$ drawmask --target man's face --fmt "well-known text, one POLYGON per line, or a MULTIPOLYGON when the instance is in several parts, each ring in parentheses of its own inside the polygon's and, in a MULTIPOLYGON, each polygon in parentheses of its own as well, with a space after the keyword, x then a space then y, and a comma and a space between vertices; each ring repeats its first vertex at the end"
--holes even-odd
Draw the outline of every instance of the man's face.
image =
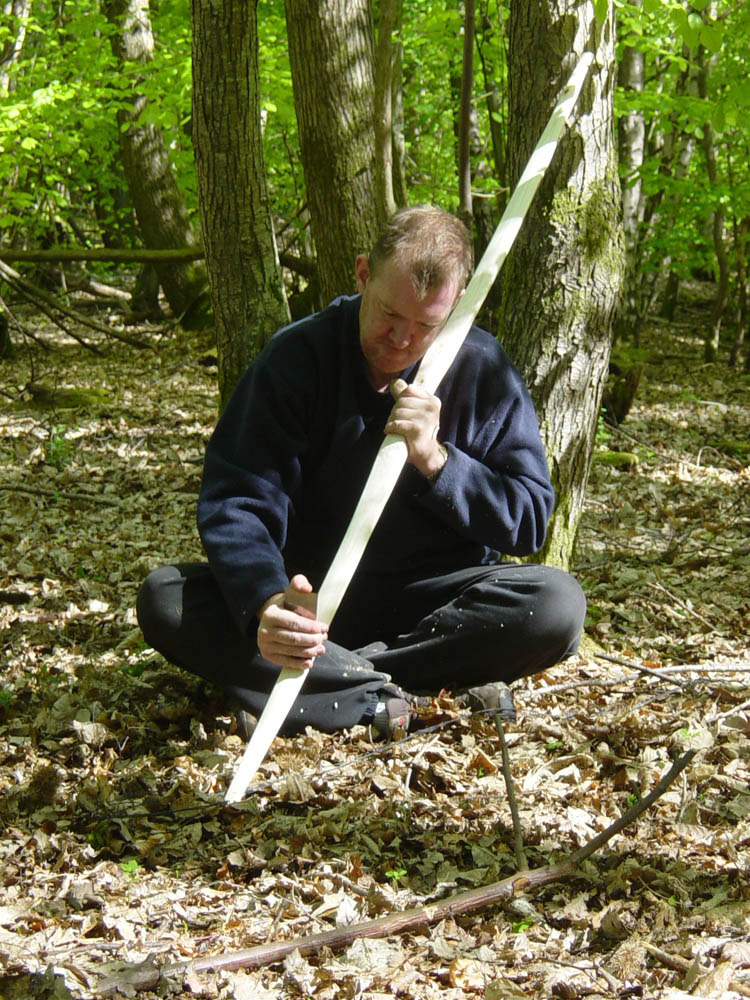
POLYGON ((359 320, 361 346, 368 368, 370 380, 376 389, 383 389, 405 369, 421 359, 438 334, 451 312, 461 290, 454 280, 428 291, 424 298, 419 298, 413 286, 408 268, 390 259, 381 264, 376 275, 372 275, 367 257, 359 256, 356 261, 355 270, 358 288, 362 295, 359 320))

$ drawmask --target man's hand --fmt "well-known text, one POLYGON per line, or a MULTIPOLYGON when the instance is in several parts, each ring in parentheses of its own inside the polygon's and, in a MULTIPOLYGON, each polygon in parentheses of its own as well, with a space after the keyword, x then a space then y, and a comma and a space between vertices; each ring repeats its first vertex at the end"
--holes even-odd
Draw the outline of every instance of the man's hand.
POLYGON ((402 379, 396 379, 391 385, 391 392, 396 401, 385 427, 386 433, 404 436, 408 450, 408 462, 412 464, 429 480, 435 477, 447 460, 447 453, 437 440, 441 403, 437 397, 418 387, 409 385, 402 379))
MULTIPOLYGON (((300 670, 309 669, 313 664, 314 658, 325 651, 324 642, 327 637, 327 626, 316 619, 312 613, 303 607, 289 608, 284 592, 270 597, 258 612, 260 622, 257 635, 258 648, 263 657, 280 666, 300 670)), ((312 593, 312 586, 304 575, 299 574, 291 579, 290 587, 302 594, 312 593)))

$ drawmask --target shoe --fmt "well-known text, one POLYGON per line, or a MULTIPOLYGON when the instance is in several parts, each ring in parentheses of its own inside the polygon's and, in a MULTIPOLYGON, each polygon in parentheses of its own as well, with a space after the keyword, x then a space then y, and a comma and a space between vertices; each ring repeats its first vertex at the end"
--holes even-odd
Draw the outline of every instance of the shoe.
POLYGON ((517 716, 513 694, 508 685, 503 682, 492 682, 487 684, 470 688, 456 696, 455 701, 461 707, 467 707, 476 712, 480 711, 491 712, 508 721, 516 721, 517 716))
POLYGON ((236 732, 245 743, 249 742, 256 727, 257 723, 257 718, 251 713, 243 709, 238 709, 235 714, 236 726, 236 732))
POLYGON ((373 719, 370 725, 371 734, 375 734, 382 739, 401 739, 408 732, 412 711, 410 704, 406 699, 398 697, 390 697, 378 703, 373 719))
POLYGON ((416 709, 425 707, 431 704, 432 698, 411 695, 392 682, 383 686, 379 693, 379 699, 375 714, 369 725, 371 738, 390 739, 399 739, 406 735, 416 715, 416 709))

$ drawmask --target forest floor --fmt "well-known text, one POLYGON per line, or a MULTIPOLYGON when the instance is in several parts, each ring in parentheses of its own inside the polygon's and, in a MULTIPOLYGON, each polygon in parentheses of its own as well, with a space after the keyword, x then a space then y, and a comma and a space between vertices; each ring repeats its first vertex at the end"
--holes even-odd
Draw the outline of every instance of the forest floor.
MULTIPOLYGON (((681 752, 698 751, 682 774, 651 807, 568 877, 426 927, 304 954, 300 950, 263 967, 170 971, 166 966, 262 944, 299 938, 416 907, 511 876, 518 870, 498 732, 491 718, 462 713, 447 692, 425 712, 425 729, 393 745, 372 744, 363 726, 333 737, 314 733, 276 741, 251 795, 240 806, 226 806, 222 797, 244 746, 216 691, 171 667, 144 645, 133 614, 137 587, 149 570, 169 560, 200 558, 194 515, 203 447, 216 417, 216 376, 208 347, 170 327, 127 328, 150 343, 148 351, 100 338, 103 354, 91 353, 18 304, 17 314, 51 349, 29 340, 2 364, 0 629, 4 659, 0 673, 0 997, 41 997, 379 998, 718 997, 750 997, 750 453, 750 377, 701 359, 709 302, 698 288, 671 322, 653 320, 630 356, 645 365, 639 393, 621 431, 604 430, 597 445, 634 453, 639 461, 627 471, 594 463, 575 566, 590 603, 585 651, 551 671, 515 684, 518 721, 504 728, 525 850, 531 869, 563 861, 647 794, 681 752)), ((117 314, 96 314, 115 328, 117 314)))

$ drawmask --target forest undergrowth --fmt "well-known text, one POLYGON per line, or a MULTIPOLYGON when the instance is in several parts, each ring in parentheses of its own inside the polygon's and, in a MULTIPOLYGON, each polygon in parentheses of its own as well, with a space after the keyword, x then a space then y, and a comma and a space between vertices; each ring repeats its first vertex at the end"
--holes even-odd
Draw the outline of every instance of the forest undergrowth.
POLYGON ((462 711, 447 691, 424 710, 423 729, 394 745, 373 744, 364 726, 333 737, 312 732, 275 743, 252 792, 241 806, 225 807, 222 797, 244 746, 218 691, 170 666, 143 643, 133 612, 137 587, 149 570, 169 560, 201 558, 194 516, 203 447, 217 414, 216 370, 209 347, 169 326, 137 328, 150 349, 100 339, 97 355, 17 304, 16 313, 35 335, 0 365, 1 420, 0 707, 0 997, 48 997, 383 998, 709 997, 750 997, 750 470, 750 377, 701 359, 710 302, 699 287, 686 298, 674 322, 653 319, 626 361, 644 365, 638 396, 621 429, 601 427, 574 567, 590 599, 585 645, 574 659, 515 685, 518 719, 505 730, 525 849, 531 868, 559 861, 588 841, 649 791, 681 751, 697 750, 691 764, 653 807, 584 863, 576 876, 489 908, 382 940, 357 940, 345 949, 295 953, 268 967, 159 975, 163 966, 370 919, 502 879, 516 871, 512 823, 494 720, 462 711), (627 468, 599 460, 614 450, 631 454, 627 468))

